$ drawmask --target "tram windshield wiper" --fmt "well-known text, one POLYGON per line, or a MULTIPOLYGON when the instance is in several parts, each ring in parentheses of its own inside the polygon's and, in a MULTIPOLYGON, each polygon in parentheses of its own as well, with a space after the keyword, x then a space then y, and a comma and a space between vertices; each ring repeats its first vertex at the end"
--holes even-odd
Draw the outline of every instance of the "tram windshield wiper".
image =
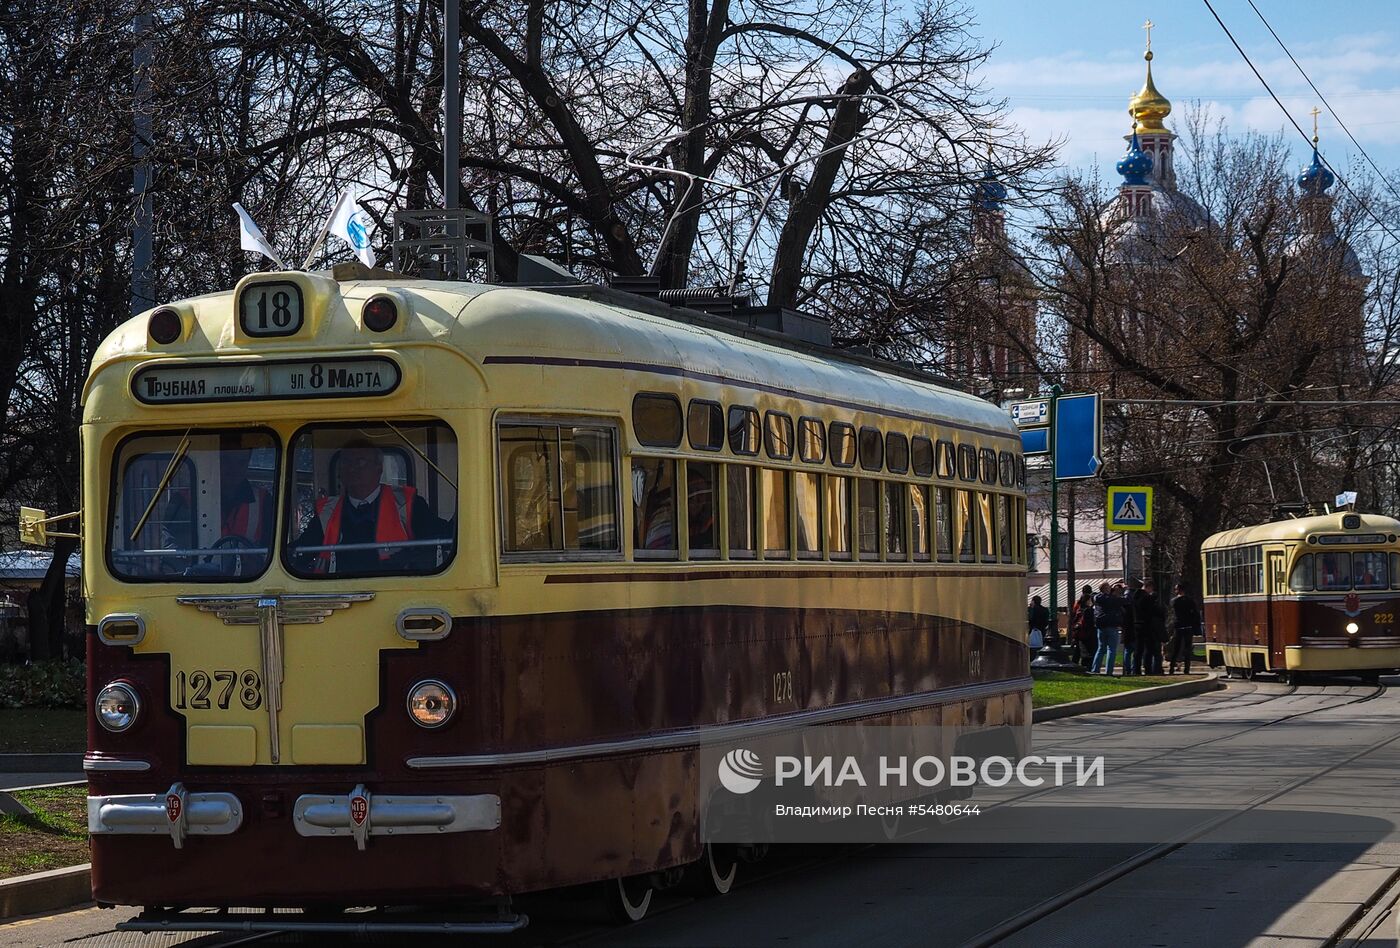
POLYGON ((164 472, 152 497, 130 535, 128 542, 134 543, 155 508, 157 503, 163 495, 189 448, 192 425, 184 433, 164 472))

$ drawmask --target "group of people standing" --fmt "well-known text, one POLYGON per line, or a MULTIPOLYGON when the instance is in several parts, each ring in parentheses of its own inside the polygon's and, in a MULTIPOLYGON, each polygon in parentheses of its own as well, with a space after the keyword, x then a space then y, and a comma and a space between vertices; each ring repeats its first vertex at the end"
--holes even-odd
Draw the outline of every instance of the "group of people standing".
POLYGON ((1122 651, 1122 673, 1126 675, 1163 674, 1164 652, 1169 674, 1176 674, 1178 665, 1189 675, 1195 636, 1201 631, 1201 616, 1198 606, 1182 584, 1178 583, 1169 602, 1164 603, 1157 594, 1152 581, 1133 578, 1127 584, 1102 582, 1096 595, 1087 584, 1071 609, 1069 624, 1071 646, 1077 650, 1076 660, 1092 673, 1113 674, 1120 647, 1122 651))

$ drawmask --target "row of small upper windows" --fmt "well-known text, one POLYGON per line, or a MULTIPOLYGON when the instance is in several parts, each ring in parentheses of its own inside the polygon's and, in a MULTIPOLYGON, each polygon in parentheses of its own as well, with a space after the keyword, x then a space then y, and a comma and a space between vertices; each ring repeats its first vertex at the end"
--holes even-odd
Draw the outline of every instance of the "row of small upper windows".
MULTIPOLYGON (((636 558, 677 558, 683 544, 690 559, 733 558, 818 559, 850 560, 854 549, 862 560, 939 560, 947 562, 1025 563, 1024 498, 983 491, 697 460, 684 462, 685 492, 677 491, 679 466, 676 458, 638 457, 632 460, 633 550, 636 558)), ((598 425, 505 423, 498 430, 502 515, 503 553, 569 557, 621 554, 614 428, 598 425)))
POLYGON ((771 460, 791 461, 795 453, 802 463, 823 464, 828 460, 836 468, 852 468, 858 464, 863 471, 913 475, 951 479, 1015 488, 1025 486, 1024 460, 1016 454, 917 435, 910 437, 902 433, 834 421, 827 424, 816 418, 801 417, 796 422, 784 412, 766 411, 761 421, 757 408, 731 404, 726 411, 718 402, 692 398, 683 417, 679 398, 672 394, 640 393, 634 398, 632 416, 635 437, 644 447, 678 448, 684 436, 694 451, 721 452, 727 443, 733 455, 750 457, 758 455, 761 446, 771 460))

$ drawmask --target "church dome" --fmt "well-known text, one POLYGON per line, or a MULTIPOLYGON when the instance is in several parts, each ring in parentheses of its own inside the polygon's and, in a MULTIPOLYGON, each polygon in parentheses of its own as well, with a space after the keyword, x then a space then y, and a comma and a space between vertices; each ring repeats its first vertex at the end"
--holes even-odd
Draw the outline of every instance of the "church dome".
POLYGON ((1147 185, 1147 176, 1151 173, 1153 166, 1153 159, 1141 149, 1136 128, 1132 134, 1126 154, 1116 164, 1116 171, 1123 176, 1124 184, 1131 185, 1147 185))
POLYGON ((1322 163, 1315 139, 1313 148, 1312 163, 1297 177, 1297 183, 1307 196, 1319 196, 1332 186, 1335 180, 1333 173, 1322 163))
POLYGON ((977 182, 974 192, 974 202, 979 209, 990 211, 999 211, 1009 192, 1005 185, 1000 182, 992 165, 989 161, 985 166, 983 177, 977 182))
POLYGON ((1133 118, 1138 129, 1145 132, 1161 132, 1166 131, 1163 121, 1171 113, 1172 105, 1156 88, 1154 84, 1151 69, 1153 54, 1149 48, 1144 57, 1147 62, 1147 73, 1144 86, 1130 99, 1128 111, 1133 118))

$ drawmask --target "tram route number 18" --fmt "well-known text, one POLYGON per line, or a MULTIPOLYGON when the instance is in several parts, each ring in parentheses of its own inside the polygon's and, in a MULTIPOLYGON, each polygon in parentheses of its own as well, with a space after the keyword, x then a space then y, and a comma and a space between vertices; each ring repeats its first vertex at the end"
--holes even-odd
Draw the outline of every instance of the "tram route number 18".
POLYGON ((241 672, 233 670, 197 670, 187 673, 183 670, 176 672, 174 690, 174 707, 178 710, 206 710, 216 706, 224 711, 229 708, 236 693, 239 701, 247 710, 256 710, 261 706, 263 698, 261 677, 257 671, 248 669, 241 672))
POLYGON ((303 320, 301 289, 297 284, 289 281, 252 284, 246 287, 240 297, 239 305, 241 326, 246 334, 256 337, 293 335, 301 329, 303 320))

